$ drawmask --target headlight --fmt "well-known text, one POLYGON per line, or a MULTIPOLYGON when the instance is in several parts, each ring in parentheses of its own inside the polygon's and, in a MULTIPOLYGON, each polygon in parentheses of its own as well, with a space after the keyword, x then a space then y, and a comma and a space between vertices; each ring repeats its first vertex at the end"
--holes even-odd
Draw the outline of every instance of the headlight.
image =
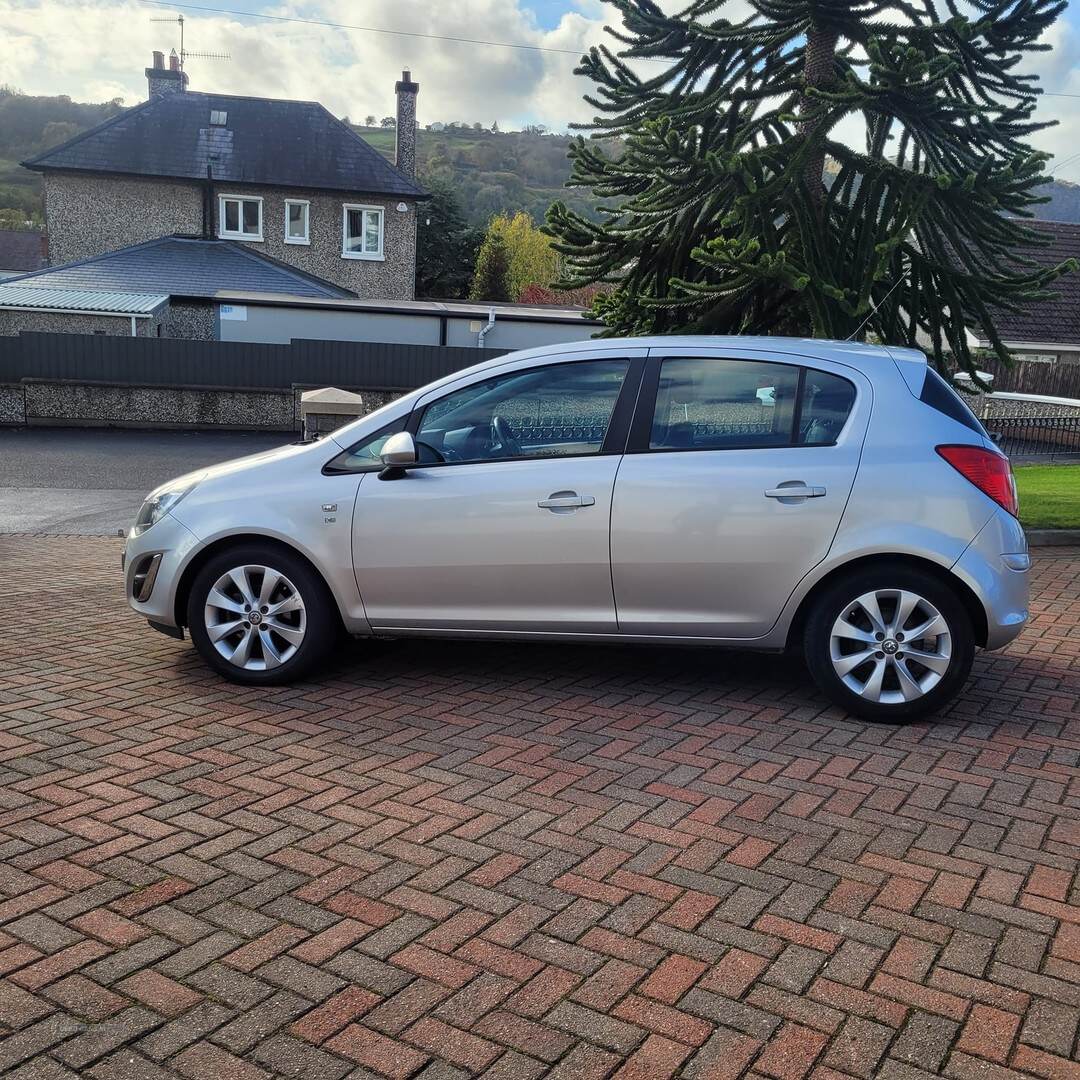
POLYGON ((151 492, 143 503, 136 518, 133 529, 134 536, 140 535, 149 529, 184 498, 197 484, 201 477, 182 481, 168 483, 151 492))

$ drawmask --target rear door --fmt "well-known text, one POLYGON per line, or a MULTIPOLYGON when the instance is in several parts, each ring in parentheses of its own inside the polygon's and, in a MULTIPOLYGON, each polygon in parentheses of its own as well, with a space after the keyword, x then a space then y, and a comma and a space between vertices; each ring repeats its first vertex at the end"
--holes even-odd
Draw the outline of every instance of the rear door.
POLYGON ((773 626, 800 579, 829 552, 855 478, 872 402, 870 382, 847 366, 782 354, 674 348, 650 354, 628 447, 617 477, 612 513, 612 573, 620 632, 629 634, 744 639, 762 637, 773 626))

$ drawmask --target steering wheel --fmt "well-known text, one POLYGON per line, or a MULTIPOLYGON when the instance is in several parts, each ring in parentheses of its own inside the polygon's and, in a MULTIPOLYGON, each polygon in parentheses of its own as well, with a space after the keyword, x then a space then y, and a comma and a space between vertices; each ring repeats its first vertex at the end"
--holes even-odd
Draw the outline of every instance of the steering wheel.
POLYGON ((502 456, 521 456, 523 451, 520 443, 517 438, 513 435, 505 418, 497 414, 492 417, 491 425, 493 436, 493 441, 497 441, 501 445, 502 456))

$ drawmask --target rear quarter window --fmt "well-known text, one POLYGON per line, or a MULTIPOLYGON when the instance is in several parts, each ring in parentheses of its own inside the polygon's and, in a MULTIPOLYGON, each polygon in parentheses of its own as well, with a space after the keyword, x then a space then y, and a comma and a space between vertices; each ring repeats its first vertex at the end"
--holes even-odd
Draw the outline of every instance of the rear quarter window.
POLYGON ((985 438, 990 438, 985 428, 959 394, 934 370, 928 367, 924 384, 920 397, 920 401, 939 412, 948 416, 985 438))

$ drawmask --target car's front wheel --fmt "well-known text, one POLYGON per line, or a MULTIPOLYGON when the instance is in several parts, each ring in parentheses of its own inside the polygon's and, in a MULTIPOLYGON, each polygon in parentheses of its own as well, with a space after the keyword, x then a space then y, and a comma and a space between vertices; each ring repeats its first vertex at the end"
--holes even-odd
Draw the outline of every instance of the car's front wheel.
POLYGON ((903 721, 925 716, 942 708, 960 692, 969 674, 974 655, 974 637, 970 616, 954 591, 932 574, 900 564, 867 568, 835 582, 817 599, 806 625, 804 647, 810 672, 827 697, 854 714, 873 721, 903 721))
POLYGON ((326 657, 333 645, 338 624, 332 598, 324 583, 303 559, 276 545, 253 544, 231 548, 210 559, 197 573, 188 598, 187 621, 194 645, 210 666, 230 680, 250 685, 287 683, 304 676, 326 657))

